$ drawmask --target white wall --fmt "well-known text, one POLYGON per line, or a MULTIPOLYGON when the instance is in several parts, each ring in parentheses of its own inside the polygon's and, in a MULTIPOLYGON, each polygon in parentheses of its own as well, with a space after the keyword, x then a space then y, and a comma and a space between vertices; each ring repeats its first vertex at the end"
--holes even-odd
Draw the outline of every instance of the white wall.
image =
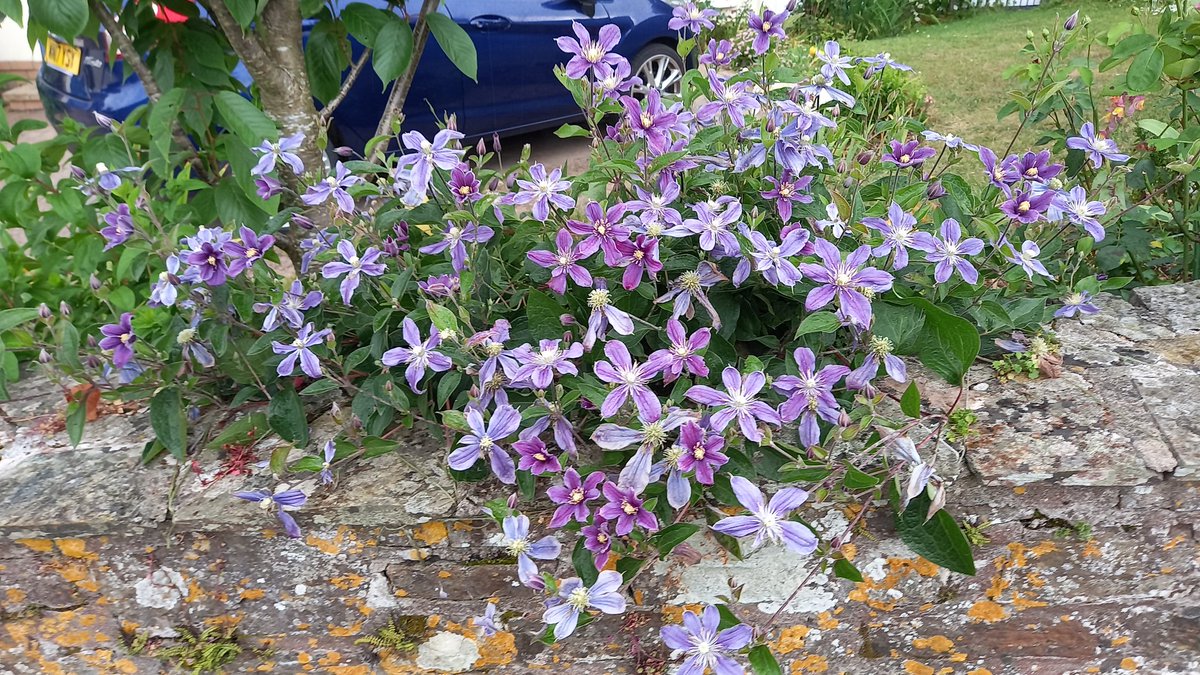
MULTIPOLYGON (((40 51, 30 49, 24 29, 11 19, 5 19, 0 25, 0 61, 7 61, 40 60, 40 51)), ((23 16, 28 16, 27 5, 24 9, 23 16)), ((27 3, 22 0, 23 6, 27 3)))

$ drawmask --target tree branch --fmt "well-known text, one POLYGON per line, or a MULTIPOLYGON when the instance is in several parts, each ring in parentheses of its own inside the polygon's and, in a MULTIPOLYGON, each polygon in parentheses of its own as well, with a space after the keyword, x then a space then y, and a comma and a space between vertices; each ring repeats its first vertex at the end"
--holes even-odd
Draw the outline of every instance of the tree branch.
MULTIPOLYGON (((427 18, 430 13, 436 11, 440 0, 424 0, 414 28, 414 42, 412 54, 407 68, 403 75, 395 82, 377 128, 376 136, 391 135, 393 124, 400 114, 415 76, 416 71, 430 34, 427 18)), ((377 156, 386 151, 387 144, 380 144, 373 154, 377 156)))
POLYGON ((252 33, 245 32, 234 18, 225 5, 223 0, 198 0, 199 4, 203 6, 214 19, 234 50, 246 64, 249 71, 269 67, 270 60, 265 49, 252 33))
POLYGON ((162 91, 153 74, 134 45, 131 39, 107 8, 100 0, 88 0, 91 10, 116 44, 123 56, 125 63, 129 65, 141 81, 149 99, 154 103, 161 97, 162 91))
POLYGON ((338 93, 320 112, 321 122, 327 125, 333 113, 346 97, 355 82, 367 63, 370 59, 372 52, 371 48, 365 48, 359 59, 353 65, 347 77, 338 93))

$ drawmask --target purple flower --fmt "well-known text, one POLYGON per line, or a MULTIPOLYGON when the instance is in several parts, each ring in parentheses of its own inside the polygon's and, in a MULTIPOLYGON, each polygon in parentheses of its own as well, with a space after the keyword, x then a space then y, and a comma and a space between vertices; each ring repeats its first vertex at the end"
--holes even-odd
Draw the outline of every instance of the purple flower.
POLYGON ((540 162, 531 166, 529 170, 531 180, 517 180, 518 191, 504 195, 496 203, 503 205, 518 205, 532 203, 532 216, 541 223, 548 219, 551 204, 562 211, 572 209, 575 205, 575 199, 562 193, 570 190, 570 183, 561 179, 562 169, 556 168, 547 175, 545 168, 540 162))
POLYGON ((716 10, 699 8, 696 3, 689 0, 675 7, 672 12, 672 18, 668 23, 668 29, 679 31, 686 30, 694 34, 699 32, 703 28, 712 29, 716 26, 712 21, 719 15, 716 10))
POLYGON ((800 87, 799 91, 807 97, 813 97, 819 105, 825 105, 831 102, 835 102, 849 108, 855 106, 855 97, 830 85, 831 79, 820 73, 811 78, 810 83, 800 87))
POLYGON ((1055 205, 1064 212, 1072 223, 1082 226, 1089 235, 1098 242, 1104 239, 1106 233, 1102 224, 1097 220, 1096 216, 1103 215, 1108 211, 1102 201, 1089 201, 1086 189, 1077 185, 1068 192, 1057 195, 1055 205))
POLYGON ((841 217, 837 205, 831 201, 826 207, 827 219, 819 219, 814 222, 816 229, 824 234, 825 230, 829 229, 834 238, 840 238, 848 229, 847 224, 841 217))
POLYGON ((605 264, 609 266, 617 266, 626 252, 623 246, 629 237, 630 231, 620 223, 626 211, 625 205, 620 203, 615 204, 606 210, 600 203, 592 201, 585 208, 585 221, 567 220, 566 227, 572 234, 585 237, 579 244, 579 252, 585 258, 599 250, 603 250, 605 264))
POLYGON ((961 138, 953 134, 943 134, 930 130, 926 130, 921 133, 927 141, 934 142, 943 142, 947 148, 955 149, 962 148, 975 152, 979 152, 979 146, 967 143, 961 138))
POLYGON ((180 264, 178 255, 172 254, 165 259, 165 270, 160 272, 157 280, 152 287, 149 304, 153 307, 174 305, 178 297, 177 285, 181 282, 178 275, 180 264))
POLYGON ((843 312, 861 326, 869 326, 872 314, 869 300, 862 292, 862 288, 877 293, 887 291, 892 287, 893 276, 873 267, 863 267, 871 255, 871 247, 865 244, 852 252, 843 260, 840 251, 832 244, 822 239, 815 239, 814 246, 822 264, 801 263, 800 268, 806 277, 820 285, 808 293, 805 304, 806 311, 814 311, 827 305, 836 298, 843 312))
POLYGON ((1081 125, 1080 136, 1067 138, 1065 145, 1069 148, 1084 151, 1095 168, 1099 169, 1105 159, 1114 163, 1123 163, 1129 160, 1129 155, 1119 153, 1116 143, 1112 139, 1095 135, 1094 125, 1090 122, 1081 125))
POLYGON ((886 373, 896 382, 903 383, 907 381, 906 365, 903 360, 891 353, 894 347, 889 338, 878 335, 873 335, 867 345, 867 355, 862 364, 847 376, 846 381, 847 387, 853 390, 870 391, 872 382, 878 373, 880 362, 884 365, 886 373))
POLYGON ((853 65, 854 59, 850 57, 841 55, 839 42, 830 40, 825 43, 824 47, 817 51, 816 57, 822 64, 821 73, 831 80, 835 77, 840 80, 846 85, 850 85, 851 81, 845 71, 853 65))
POLYGON ((427 280, 418 281, 418 286, 421 291, 432 297, 450 297, 460 289, 460 278, 455 275, 447 275, 430 276, 427 280))
MULTIPOLYGON (((642 429, 630 428, 611 423, 604 423, 598 426, 591 438, 600 447, 606 450, 620 450, 633 445, 652 452, 660 448, 666 443, 669 433, 688 421, 696 418, 693 412, 672 408, 664 415, 655 416, 649 411, 638 409, 638 417, 642 429)), ((639 485, 639 480, 634 480, 626 477, 632 471, 628 463, 617 481, 623 485, 634 485, 641 489, 648 481, 639 485)), ((648 457, 640 458, 646 460, 647 476, 649 464, 648 457)))
POLYGON ((571 423, 563 414, 562 406, 557 402, 551 402, 541 398, 537 404, 549 409, 549 413, 536 419, 532 425, 520 433, 521 440, 540 436, 547 428, 553 428, 554 443, 572 457, 577 456, 577 447, 575 443, 575 430, 571 423))
POLYGON ((492 637, 502 630, 501 624, 497 622, 496 611, 497 604, 494 602, 489 602, 485 609, 484 615, 480 616, 474 617, 474 626, 480 629, 480 630, 485 637, 492 637))
POLYGON ((597 514, 592 524, 581 528, 580 533, 584 538, 585 548, 593 554, 594 559, 597 570, 603 570, 608 560, 612 545, 612 532, 611 523, 597 514))
POLYGON ((722 392, 705 385, 694 385, 685 393, 686 397, 703 405, 722 408, 711 415, 710 422, 715 431, 723 432, 730 422, 736 419, 742 432, 747 439, 758 443, 764 438, 758 427, 758 420, 778 426, 782 421, 777 411, 765 403, 754 398, 765 385, 766 379, 763 372, 755 371, 743 376, 736 368, 729 366, 722 371, 722 380, 726 390, 722 392))
POLYGON ((710 40, 707 49, 704 54, 700 55, 699 60, 701 64, 717 67, 722 66, 727 66, 731 63, 735 53, 729 40, 723 39, 719 41, 714 40, 710 40))
POLYGON ((574 20, 571 27, 577 38, 563 37, 556 38, 556 43, 563 52, 573 55, 564 68, 568 78, 580 79, 590 70, 595 72, 597 66, 602 63, 614 66, 625 58, 611 51, 621 39, 621 29, 615 24, 606 24, 600 28, 597 41, 593 41, 586 28, 574 20))
POLYGON ((616 520, 615 533, 619 536, 626 536, 637 526, 651 533, 659 530, 659 523, 657 517, 651 512, 645 509, 643 501, 632 487, 625 487, 610 482, 603 484, 602 493, 607 501, 598 511, 599 515, 608 520, 616 520))
POLYGON ((278 365, 276 371, 280 377, 291 376, 294 372, 298 361, 302 371, 310 377, 316 379, 322 377, 319 360, 311 350, 312 347, 319 345, 326 336, 330 335, 332 331, 327 328, 313 333, 314 325, 310 323, 302 327, 295 338, 291 343, 285 344, 278 341, 272 341, 272 348, 275 354, 288 354, 278 365))
POLYGON ((807 492, 798 488, 785 488, 776 493, 768 503, 764 504, 762 492, 752 483, 742 476, 731 476, 731 486, 740 504, 750 511, 751 515, 734 516, 725 518, 712 525, 712 529, 723 534, 739 538, 755 535, 753 547, 758 548, 768 541, 775 543, 783 542, 790 550, 802 555, 809 555, 816 549, 817 541, 811 530, 802 524, 787 519, 790 513, 802 505, 808 496, 807 492))
POLYGON ((716 123, 724 114, 739 129, 746 126, 745 115, 758 108, 758 101, 748 91, 750 84, 745 81, 728 84, 717 76, 716 69, 708 71, 708 77, 713 99, 702 105, 695 113, 697 121, 706 124, 716 123))
POLYGON ((281 320, 294 328, 300 328, 304 323, 303 312, 320 305, 324 299, 322 291, 312 291, 305 294, 300 280, 294 280, 291 285, 290 290, 285 290, 277 303, 273 305, 268 303, 254 303, 253 310, 257 313, 267 312, 262 328, 263 332, 270 332, 280 325, 281 320))
POLYGON ((228 271, 229 276, 237 276, 263 258, 265 252, 273 246, 275 239, 272 235, 259 236, 248 227, 242 226, 240 230, 241 242, 230 241, 225 244, 224 251, 229 256, 228 271))
POLYGON ((567 286, 568 276, 580 287, 590 287, 593 283, 591 274, 578 263, 589 255, 582 250, 582 246, 576 245, 569 231, 561 228, 556 235, 556 252, 541 249, 529 251, 526 257, 539 266, 552 269, 551 276, 548 287, 560 295, 565 293, 567 286))
POLYGON ((665 227, 681 225, 682 217, 678 210, 668 206, 680 197, 680 185, 665 172, 660 176, 658 193, 651 193, 638 185, 634 185, 637 199, 625 202, 625 206, 629 211, 637 213, 642 226, 640 231, 653 238, 661 236, 665 227))
POLYGON ((640 77, 632 76, 631 67, 627 60, 622 59, 616 66, 601 63, 596 67, 595 72, 594 92, 596 105, 605 100, 619 100, 620 95, 636 87, 641 87, 643 83, 640 77))
POLYGON ((480 182, 467 164, 459 163, 453 167, 448 183, 452 196, 458 204, 466 204, 480 200, 483 196, 480 191, 480 182))
POLYGON ((628 398, 632 398, 639 411, 643 412, 648 418, 657 419, 661 414, 661 404, 656 394, 649 388, 648 383, 662 368, 661 360, 652 357, 642 364, 634 363, 627 348, 621 341, 614 340, 606 343, 603 351, 610 361, 598 361, 594 366, 595 374, 604 382, 616 385, 609 393, 601 406, 601 416, 605 418, 613 417, 628 398))
POLYGON ((774 200, 777 211, 781 219, 786 223, 791 219, 793 209, 792 202, 810 203, 814 200, 807 192, 809 186, 813 180, 811 176, 794 177, 790 171, 785 170, 780 180, 768 175, 765 180, 773 185, 770 190, 759 192, 763 198, 774 200))
POLYGON ((673 317, 667 321, 666 331, 671 343, 669 347, 654 352, 649 359, 662 364, 664 383, 670 383, 679 378, 686 369, 687 373, 707 378, 709 370, 699 352, 707 347, 711 338, 711 331, 707 328, 697 330, 689 338, 682 323, 673 317))
POLYGON ((980 254, 984 245, 982 240, 977 238, 961 239, 962 233, 958 222, 951 218, 943 221, 940 230, 942 237, 941 241, 929 233, 917 232, 913 238, 912 247, 925 252, 927 261, 936 263, 934 277, 937 283, 946 283, 956 269, 965 282, 972 285, 978 280, 978 272, 965 257, 980 254))
POLYGON ((340 235, 330 227, 317 232, 311 237, 303 239, 300 243, 300 247, 303 252, 301 260, 301 274, 307 274, 309 267, 318 255, 332 248, 340 235))
POLYGON ((863 57, 859 60, 870 65, 863 76, 868 79, 876 73, 880 72, 886 68, 890 68, 903 71, 912 71, 911 67, 900 63, 891 58, 890 53, 885 52, 872 57, 863 57))
POLYGON ((720 317, 703 290, 728 279, 721 274, 714 263, 702 260, 695 271, 689 271, 680 275, 667 293, 655 300, 656 304, 673 300, 672 320, 684 315, 691 319, 693 315, 692 301, 694 300, 701 304, 708 312, 714 329, 720 329, 720 317))
POLYGON ((552 536, 547 536, 535 542, 530 540, 529 532, 530 526, 529 518, 523 514, 506 516, 501 523, 504 536, 504 544, 509 554, 517 558, 519 581, 528 586, 531 580, 538 578, 538 571, 533 559, 550 560, 557 558, 561 548, 560 542, 552 536))
POLYGON ((286 534, 292 538, 298 538, 302 535, 300 529, 294 518, 286 511, 300 507, 308 500, 306 496, 300 489, 283 489, 287 486, 281 484, 273 494, 264 490, 234 492, 234 497, 259 504, 264 511, 269 511, 278 506, 276 514, 283 526, 286 534))
POLYGON ((578 374, 578 370, 571 360, 580 358, 584 351, 582 344, 576 342, 563 349, 561 345, 562 339, 547 340, 539 340, 538 352, 529 344, 522 345, 511 352, 511 358, 519 366, 511 376, 513 383, 528 381, 535 389, 548 390, 553 382, 555 374, 572 375, 578 374))
POLYGON ((614 331, 621 335, 631 335, 634 329, 632 319, 629 314, 617 308, 612 304, 610 293, 607 289, 607 282, 603 279, 595 279, 595 287, 588 295, 587 303, 591 311, 588 321, 588 327, 582 342, 585 350, 590 351, 598 338, 605 336, 610 323, 614 331))
POLYGON ((305 167, 300 157, 294 152, 301 147, 305 138, 304 133, 298 133, 292 136, 281 138, 279 142, 275 143, 265 140, 258 146, 250 149, 262 155, 257 163, 251 170, 251 175, 259 176, 268 173, 273 170, 278 162, 282 161, 288 165, 297 176, 303 174, 305 167))
POLYGON ((323 449, 323 462, 319 477, 323 485, 328 485, 334 482, 331 466, 336 454, 336 446, 333 440, 328 440, 323 449))
POLYGON ((739 675, 745 672, 744 667, 737 663, 730 654, 749 646, 753 639, 753 630, 747 624, 739 624, 719 631, 720 614, 716 606, 706 604, 700 617, 691 611, 685 611, 682 617, 683 627, 672 625, 663 626, 660 633, 664 644, 671 649, 681 651, 687 656, 677 672, 683 675, 701 675, 710 670, 717 675, 739 675))
POLYGON ((1010 218, 1025 224, 1033 223, 1045 217, 1045 212, 1051 205, 1055 196, 1055 192, 1049 191, 1037 194, 1027 191, 1014 191, 1011 197, 1000 205, 1000 210, 1010 218))
POLYGON ((127 241, 135 231, 134 221, 128 205, 122 203, 118 205, 116 210, 106 213, 103 218, 107 226, 101 229, 101 233, 107 242, 103 250, 107 251, 127 241))
POLYGON ((749 231, 748 235, 752 248, 750 255, 754 260, 756 268, 772 286, 784 285, 792 288, 802 278, 801 271, 787 258, 800 254, 808 244, 809 234, 805 229, 793 229, 778 245, 758 231, 749 231))
POLYGON ((104 350, 113 352, 112 357, 113 364, 118 368, 122 368, 132 361, 134 354, 133 345, 137 339, 131 324, 133 313, 127 312, 122 314, 117 323, 104 325, 100 329, 103 336, 99 343, 99 347, 104 350))
POLYGON ((258 176, 253 179, 256 187, 256 194, 260 199, 267 200, 283 192, 283 186, 281 182, 270 176, 258 176))
POLYGON ((380 362, 390 367, 406 363, 405 378, 414 393, 423 393, 419 386, 420 381, 424 376, 427 368, 435 372, 444 372, 452 367, 452 361, 440 352, 434 351, 440 343, 440 336, 437 328, 431 328, 429 339, 422 341, 417 324, 406 316, 402 323, 402 335, 408 346, 389 349, 382 354, 380 362))
POLYGON ((547 601, 547 607, 542 617, 543 622, 554 627, 553 634, 556 640, 561 640, 570 636, 577 626, 580 614, 589 609, 595 609, 607 614, 620 614, 625 611, 626 601, 620 590, 623 581, 620 573, 610 570, 600 571, 596 582, 590 589, 584 586, 582 581, 577 577, 566 579, 559 588, 558 596, 547 601))
POLYGON ((786 36, 783 30, 783 25, 789 17, 789 13, 784 11, 777 14, 769 10, 764 10, 761 15, 754 13, 750 14, 748 22, 754 36, 752 47, 755 53, 761 56, 769 50, 772 36, 783 40, 786 36))
POLYGON ((1061 164, 1050 163, 1051 154, 1048 149, 1037 153, 1027 152, 1021 157, 1014 156, 1010 158, 1016 173, 1025 180, 1033 182, 1045 182, 1057 176, 1065 167, 1061 164))
POLYGON ((1054 278, 1037 258, 1040 253, 1040 248, 1034 241, 1025 240, 1018 252, 1010 242, 1001 242, 1000 248, 1007 248, 1004 258, 1014 265, 1020 266, 1031 280, 1035 273, 1050 278, 1054 278))
POLYGON ((471 223, 462 226, 452 223, 448 223, 443 230, 443 239, 435 243, 421 247, 418 251, 425 254, 438 254, 450 248, 452 266, 456 272, 461 272, 468 267, 467 251, 464 242, 469 243, 482 244, 488 242, 494 235, 494 230, 488 226, 471 223))
POLYGON ((520 413, 514 408, 508 405, 501 405, 495 410, 485 426, 482 412, 475 408, 467 409, 466 418, 471 431, 460 440, 460 446, 449 455, 448 461, 450 468, 461 471, 470 468, 482 457, 488 459, 492 471, 501 482, 508 484, 514 484, 516 480, 515 467, 512 459, 500 444, 505 439, 517 431, 521 421, 520 413))
POLYGON ((985 169, 987 177, 991 185, 1001 189, 1005 194, 1009 194, 1011 185, 1021 179, 1015 165, 1007 161, 999 161, 994 152, 988 148, 980 146, 978 151, 980 159, 985 169))
POLYGON ((914 139, 903 143, 897 140, 889 141, 890 151, 883 155, 882 161, 896 166, 900 168, 907 168, 920 165, 926 160, 933 157, 937 154, 933 148, 921 146, 919 141, 914 139))
POLYGON ((779 408, 780 418, 787 423, 800 418, 799 437, 805 448, 810 448, 820 443, 820 432, 817 416, 832 424, 837 424, 841 409, 832 392, 834 386, 851 371, 848 367, 840 365, 827 365, 817 370, 814 353, 809 348, 801 347, 794 350, 793 355, 798 367, 798 375, 781 375, 774 381, 773 388, 789 397, 779 408))
POLYGON ((402 145, 409 150, 413 151, 400 156, 397 168, 409 182, 409 189, 404 198, 404 203, 413 207, 423 202, 427 195, 434 167, 449 170, 457 167, 464 152, 449 147, 451 143, 463 138, 463 133, 449 129, 442 129, 436 133, 433 140, 426 139, 419 131, 409 131, 401 136, 402 145))
POLYGON ((679 469, 684 472, 694 470, 696 478, 701 484, 710 485, 714 484, 714 473, 722 466, 727 463, 729 458, 721 452, 725 443, 722 434, 707 434, 701 426, 694 422, 687 422, 682 426, 677 446, 681 451, 675 462, 679 469))
POLYGON ((659 240, 640 233, 632 242, 625 242, 625 255, 617 264, 625 269, 622 276, 622 286, 627 290, 635 290, 645 275, 652 280, 664 267, 658 257, 659 240))
POLYGON ((373 246, 366 249, 361 258, 357 254, 353 244, 347 240, 343 239, 337 243, 337 249, 344 261, 335 261, 327 263, 321 269, 322 276, 327 279, 333 279, 345 275, 340 285, 340 291, 344 304, 350 305, 354 293, 361 281, 361 275, 380 276, 386 271, 386 267, 381 263, 376 262, 382 255, 381 251, 373 246))
POLYGON ((623 96, 620 100, 625 109, 626 120, 634 138, 645 139, 648 147, 656 155, 667 151, 671 143, 670 129, 677 123, 678 115, 662 106, 660 91, 652 88, 647 91, 644 103, 631 96, 623 96))
POLYGON ((221 241, 200 241, 198 236, 194 240, 196 247, 188 253, 185 259, 196 275, 197 279, 211 286, 219 286, 224 284, 228 274, 228 270, 223 247, 221 241))
POLYGON ((588 502, 596 499, 601 495, 599 487, 605 478, 603 472, 595 471, 588 475, 586 479, 582 479, 575 468, 568 468, 563 476, 563 484, 550 487, 547 491, 547 495, 551 501, 559 505, 556 509, 549 523, 549 527, 556 529, 562 527, 572 520, 586 524, 589 514, 588 502))
POLYGON ((354 201, 346 189, 361 182, 362 178, 352 174, 339 160, 335 168, 335 175, 327 177, 321 181, 309 187, 301 199, 304 204, 311 206, 322 204, 328 201, 331 197, 335 200, 340 211, 348 214, 354 212, 354 201))
POLYGON ((736 238, 730 229, 742 216, 742 205, 736 199, 730 198, 723 202, 723 209, 718 205, 703 202, 692 205, 697 217, 685 219, 680 226, 670 228, 663 233, 667 236, 675 237, 699 234, 699 246, 704 252, 713 251, 719 243, 724 253, 731 255, 740 249, 736 238))
POLYGON ((1082 315, 1094 314, 1099 312, 1100 308, 1094 304, 1094 297, 1089 291, 1077 291, 1072 293, 1063 299, 1064 306, 1055 311, 1054 318, 1073 317, 1078 313, 1082 315))
POLYGON ((176 342, 181 348, 181 356, 188 360, 194 361, 206 369, 216 364, 213 356, 198 338, 198 326, 202 315, 198 312, 193 315, 189 327, 182 330, 176 335, 176 342))

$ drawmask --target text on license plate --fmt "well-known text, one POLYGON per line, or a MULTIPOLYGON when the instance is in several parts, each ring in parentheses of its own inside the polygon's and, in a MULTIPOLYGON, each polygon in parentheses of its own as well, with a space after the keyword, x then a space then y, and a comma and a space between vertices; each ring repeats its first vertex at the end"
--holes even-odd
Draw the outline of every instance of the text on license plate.
POLYGON ((63 72, 73 75, 79 75, 82 51, 78 48, 49 38, 46 45, 45 58, 48 65, 63 72))

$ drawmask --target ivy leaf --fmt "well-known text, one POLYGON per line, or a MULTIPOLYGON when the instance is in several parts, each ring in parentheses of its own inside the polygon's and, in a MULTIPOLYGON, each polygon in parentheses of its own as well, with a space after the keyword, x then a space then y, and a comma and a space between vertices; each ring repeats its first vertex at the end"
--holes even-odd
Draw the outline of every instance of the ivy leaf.
POLYGON ((307 421, 301 401, 295 389, 290 386, 283 386, 273 396, 268 406, 267 417, 270 427, 283 439, 299 447, 307 445, 309 438, 307 421))
POLYGON ((179 389, 173 386, 162 389, 150 399, 150 422, 159 442, 176 458, 182 460, 186 455, 186 419, 179 389))
POLYGON ((915 553, 944 568, 967 575, 974 575, 976 571, 970 545, 956 521, 944 510, 940 510, 930 519, 926 520, 931 500, 925 490, 913 498, 905 510, 897 515, 897 529, 902 541, 915 553))
POLYGON ((925 313, 920 336, 921 348, 918 355, 921 362, 952 384, 959 384, 977 356, 980 346, 979 334, 970 322, 942 310, 926 300, 912 297, 911 302, 925 313))
POLYGON ((598 577, 598 571, 596 570, 594 557, 591 551, 586 548, 584 537, 578 538, 572 554, 572 564, 576 573, 587 587, 592 586, 596 581, 598 577))
POLYGON ((834 332, 842 325, 833 312, 816 312, 805 317, 798 327, 794 337, 798 338, 804 335, 815 333, 829 333, 834 332))
POLYGON ((426 18, 427 24, 433 36, 442 50, 454 65, 465 75, 472 80, 477 82, 477 55, 475 46, 470 37, 463 28, 452 19, 445 15, 437 13, 431 13, 426 18))
POLYGON ((753 672, 757 675, 783 675, 776 658, 767 644, 761 644, 752 648, 747 655, 753 672))
POLYGON ((413 50, 413 36, 411 28, 408 23, 390 14, 389 17, 382 27, 378 29, 378 37, 374 40, 375 51, 372 57, 372 66, 385 86, 403 74, 409 66, 413 50))
POLYGON ((920 392, 915 381, 911 381, 901 398, 900 403, 901 411, 910 418, 916 418, 920 417, 920 413, 921 399, 920 392))
POLYGON ((653 536, 648 540, 659 550, 659 559, 663 560, 676 547, 700 530, 700 526, 692 523, 679 523, 668 526, 653 536))

